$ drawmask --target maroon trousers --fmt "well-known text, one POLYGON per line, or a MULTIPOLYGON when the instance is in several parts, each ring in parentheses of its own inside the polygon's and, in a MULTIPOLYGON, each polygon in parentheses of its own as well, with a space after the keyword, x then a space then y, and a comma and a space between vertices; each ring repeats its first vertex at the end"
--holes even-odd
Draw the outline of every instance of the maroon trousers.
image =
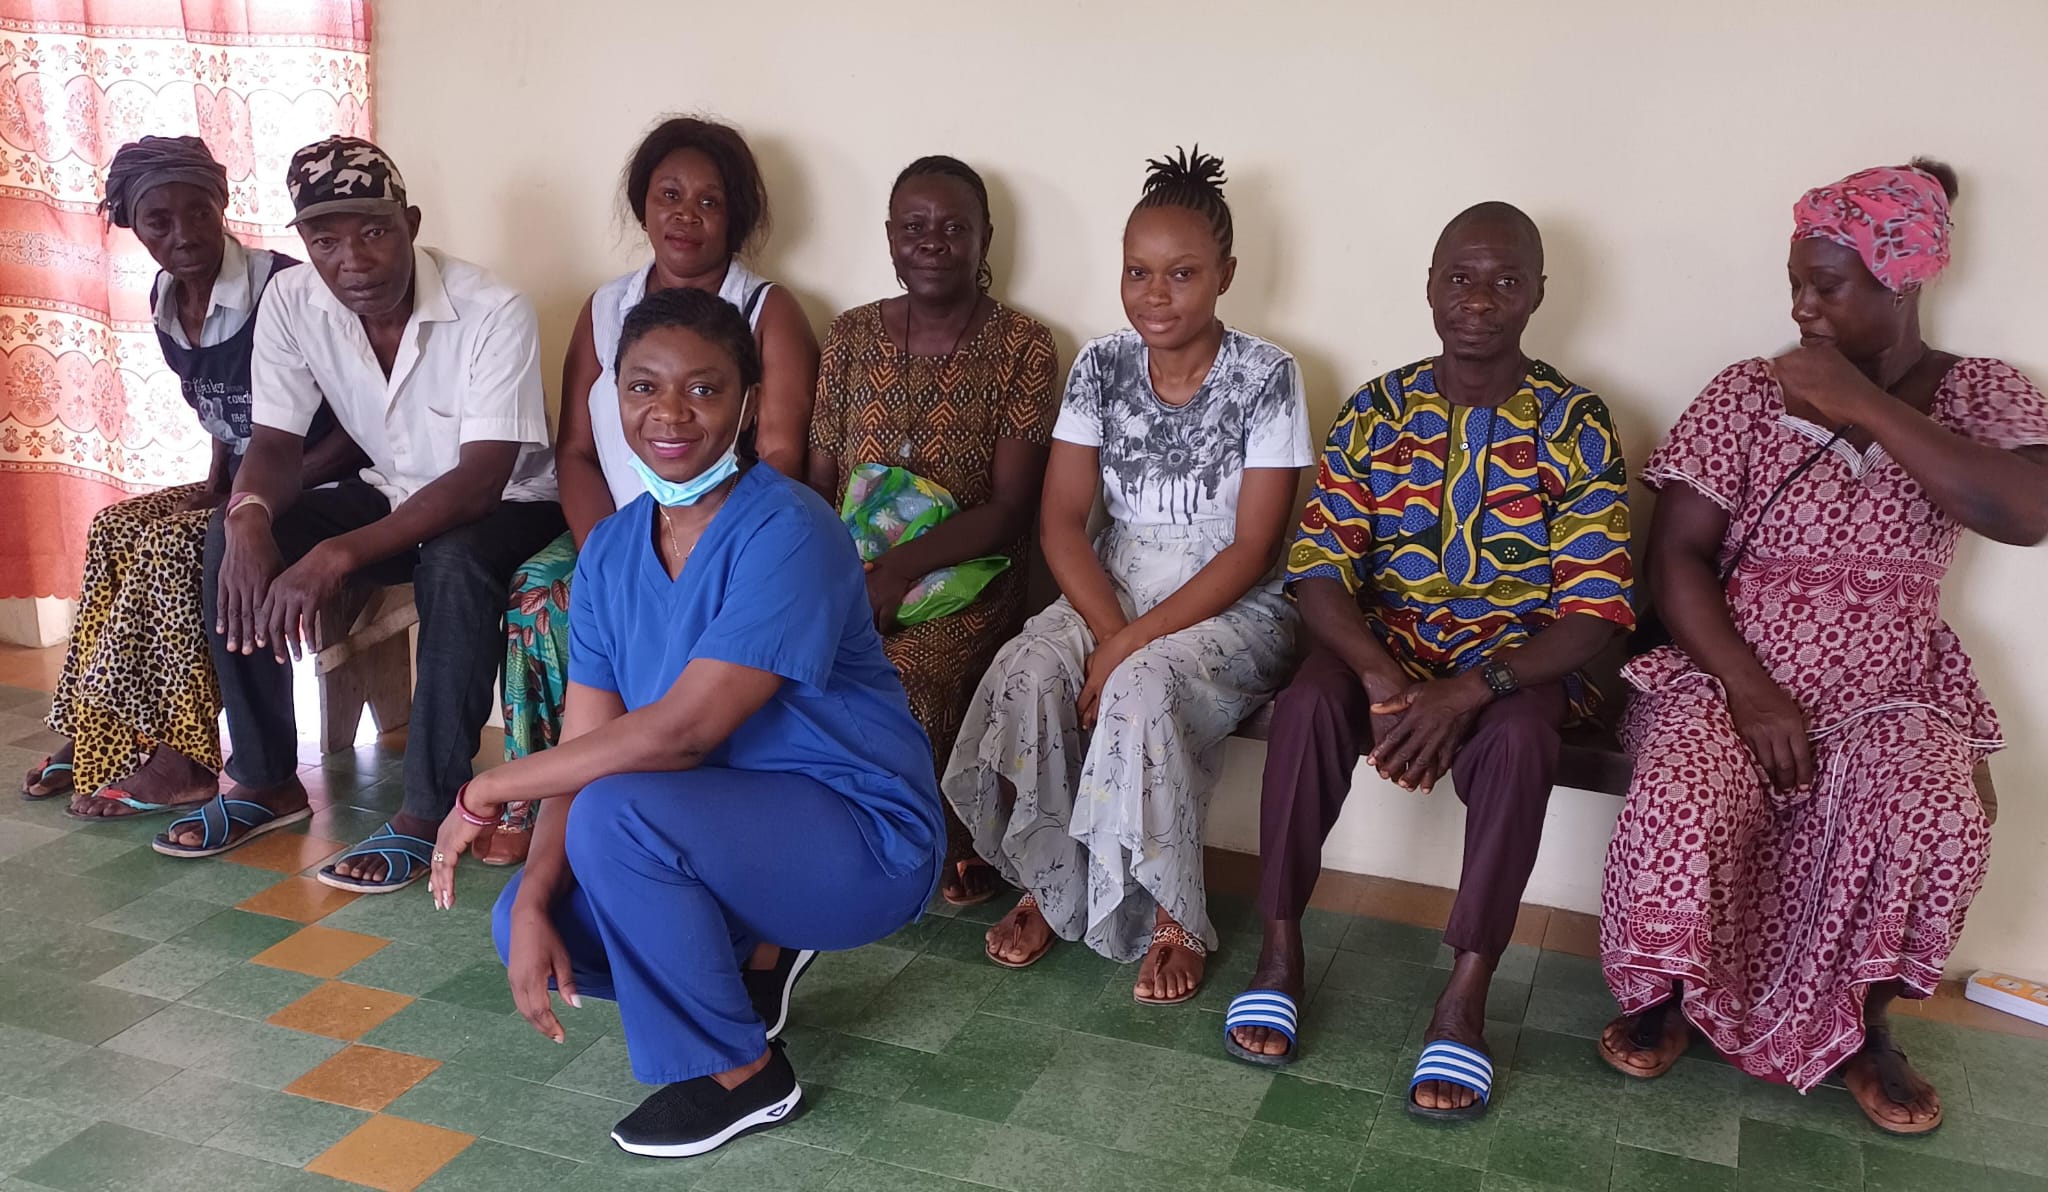
MULTIPOLYGON (((1525 888, 1537 856, 1544 816, 1558 765, 1566 698, 1561 684, 1547 684, 1497 700, 1482 711, 1455 757, 1452 773, 1457 795, 1467 808, 1461 880, 1444 938, 1453 949, 1498 958, 1509 943, 1525 888)), ((1299 920, 1321 872, 1322 846, 1350 790, 1357 762, 1371 744, 1369 702, 1359 678, 1335 655, 1316 646, 1291 684, 1276 699, 1262 790, 1260 910, 1268 919, 1299 920)))

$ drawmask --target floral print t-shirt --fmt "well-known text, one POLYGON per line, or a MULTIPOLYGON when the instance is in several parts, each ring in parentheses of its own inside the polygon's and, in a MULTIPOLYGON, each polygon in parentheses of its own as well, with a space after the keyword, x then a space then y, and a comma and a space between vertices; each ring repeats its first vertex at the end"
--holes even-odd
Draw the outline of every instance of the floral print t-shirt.
POLYGON ((1300 468, 1312 462, 1304 387, 1294 357, 1274 344, 1229 328, 1205 381, 1190 401, 1178 407, 1161 401, 1150 382, 1148 350, 1136 331, 1127 328, 1088 343, 1074 362, 1053 436, 1058 440, 1099 449, 1105 502, 1112 519, 1128 525, 1234 523, 1243 471, 1248 468, 1300 468))

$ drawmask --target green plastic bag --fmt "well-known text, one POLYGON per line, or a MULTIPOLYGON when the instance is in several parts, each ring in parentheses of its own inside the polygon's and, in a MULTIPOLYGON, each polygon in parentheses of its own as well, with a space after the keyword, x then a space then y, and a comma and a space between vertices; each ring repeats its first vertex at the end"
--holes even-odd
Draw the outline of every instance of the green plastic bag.
MULTIPOLYGON (((897 467, 868 463, 853 468, 840 512, 863 561, 872 561, 899 544, 917 538, 959 511, 958 502, 944 486, 897 467)), ((996 554, 937 569, 921 578, 907 591, 896 618, 905 627, 954 614, 970 606, 990 582, 1010 566, 1009 558, 996 554)))

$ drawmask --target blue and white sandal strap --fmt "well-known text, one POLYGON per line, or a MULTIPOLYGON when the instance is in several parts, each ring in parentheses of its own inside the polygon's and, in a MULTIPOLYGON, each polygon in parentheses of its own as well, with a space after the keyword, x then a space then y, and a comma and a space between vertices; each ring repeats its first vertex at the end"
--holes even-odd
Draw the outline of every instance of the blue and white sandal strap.
POLYGON ((1281 1032, 1292 1045, 1297 1038, 1298 1009, 1293 999, 1285 993, 1271 990, 1252 990, 1237 996, 1229 1004, 1224 1025, 1225 1034, 1239 1027, 1263 1027, 1281 1032))
POLYGON ((1485 1054, 1469 1046, 1450 1040, 1438 1040, 1427 1045, 1422 1051, 1409 1088, 1411 1094, 1418 1085, 1433 1080, 1457 1085, 1473 1091, 1483 1104, 1489 1100, 1494 1073, 1493 1065, 1485 1054))
POLYGON ((205 829, 200 849, 217 849, 225 844, 234 824, 258 826, 276 817, 274 812, 260 804, 248 800, 230 799, 223 794, 202 806, 198 812, 179 818, 168 827, 166 835, 175 834, 179 829, 197 823, 205 829))

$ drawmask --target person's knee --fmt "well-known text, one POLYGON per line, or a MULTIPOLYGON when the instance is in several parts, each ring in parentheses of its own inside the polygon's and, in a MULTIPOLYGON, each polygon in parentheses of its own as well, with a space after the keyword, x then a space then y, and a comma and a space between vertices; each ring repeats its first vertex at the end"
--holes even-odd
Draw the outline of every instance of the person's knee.
POLYGON ((1104 705, 1132 702, 1134 706, 1152 710, 1162 709, 1170 703, 1173 693, 1173 655, 1154 643, 1136 652, 1119 664, 1104 683, 1101 699, 1104 705))
POLYGON ((1544 714, 1542 709, 1532 704, 1519 704, 1512 707, 1502 706, 1500 715, 1485 717, 1474 731, 1465 748, 1482 753, 1515 758, 1554 758, 1561 747, 1561 729, 1555 718, 1544 714))
POLYGON ((1347 724, 1354 720, 1363 696, 1363 687, 1346 673, 1318 669, 1303 671, 1273 699, 1273 718, 1275 732, 1283 725, 1300 726, 1312 733, 1336 724, 1347 724))
POLYGON ((644 786, 644 775, 620 774, 600 778, 584 787, 571 804, 564 829, 565 849, 572 870, 598 872, 615 853, 644 786))
POLYGON ((512 914, 524 874, 520 872, 515 874, 494 903, 492 913, 492 936, 494 945, 502 963, 508 963, 512 914))
POLYGON ((457 528, 421 544, 413 575, 415 591, 445 600, 482 601, 494 607, 503 604, 510 578, 496 576, 476 535, 477 525, 457 528))

